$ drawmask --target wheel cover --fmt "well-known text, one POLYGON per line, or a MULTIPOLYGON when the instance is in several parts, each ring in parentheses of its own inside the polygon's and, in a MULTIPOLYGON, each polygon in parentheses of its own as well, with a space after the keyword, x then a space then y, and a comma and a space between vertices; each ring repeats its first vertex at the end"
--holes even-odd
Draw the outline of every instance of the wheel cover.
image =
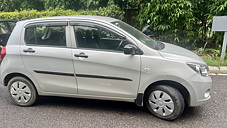
POLYGON ((163 116, 167 116, 173 113, 174 109, 174 104, 172 98, 166 93, 162 91, 156 90, 157 91, 153 91, 150 95, 148 101, 149 99, 149 104, 152 110, 157 114, 163 116))
POLYGON ((29 87, 23 82, 22 82, 16 81, 18 82, 14 82, 11 87, 10 89, 10 93, 12 97, 16 102, 21 103, 25 103, 29 102, 29 101, 31 98, 31 91, 29 87))

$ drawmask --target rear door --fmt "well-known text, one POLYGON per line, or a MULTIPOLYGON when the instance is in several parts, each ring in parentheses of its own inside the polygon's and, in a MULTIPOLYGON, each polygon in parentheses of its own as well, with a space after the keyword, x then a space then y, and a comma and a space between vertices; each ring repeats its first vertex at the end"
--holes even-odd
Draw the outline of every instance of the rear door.
POLYGON ((67 22, 48 22, 46 23, 42 23, 30 24, 25 27, 24 44, 23 46, 22 44, 20 50, 25 67, 29 73, 33 75, 37 80, 42 91, 55 93, 59 93, 76 94, 77 92, 77 87, 75 78, 74 73, 74 69, 72 61, 71 52, 72 52, 71 48, 71 44, 69 39, 70 38, 66 36, 69 35, 67 22))
POLYGON ((72 30, 75 34, 75 44, 76 48, 72 52, 73 59, 75 70, 78 86, 78 93, 82 95, 96 96, 100 97, 131 98, 135 98, 137 94, 140 76, 140 55, 125 55, 122 50, 125 45, 131 42, 118 32, 101 25, 97 24, 89 23, 75 23, 71 22, 72 30))

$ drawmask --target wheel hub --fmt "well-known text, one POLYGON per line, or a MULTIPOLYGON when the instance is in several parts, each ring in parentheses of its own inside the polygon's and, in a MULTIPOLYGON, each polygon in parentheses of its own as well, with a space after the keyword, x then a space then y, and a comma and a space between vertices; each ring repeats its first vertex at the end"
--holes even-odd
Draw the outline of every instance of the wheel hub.
POLYGON ((162 100, 158 100, 157 103, 158 106, 163 108, 165 104, 162 100))
POLYGON ((23 96, 23 91, 19 89, 17 92, 18 96, 23 96))

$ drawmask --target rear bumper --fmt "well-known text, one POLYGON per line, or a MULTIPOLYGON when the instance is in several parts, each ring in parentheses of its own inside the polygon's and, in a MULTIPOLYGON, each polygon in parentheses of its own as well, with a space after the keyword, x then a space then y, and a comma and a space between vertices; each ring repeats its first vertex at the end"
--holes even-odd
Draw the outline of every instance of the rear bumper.
POLYGON ((212 86, 212 81, 210 77, 205 77, 199 75, 199 74, 195 74, 182 83, 182 85, 184 85, 187 89, 190 95, 188 101, 188 105, 191 106, 198 106, 206 103, 210 100, 211 96, 210 93, 212 86))

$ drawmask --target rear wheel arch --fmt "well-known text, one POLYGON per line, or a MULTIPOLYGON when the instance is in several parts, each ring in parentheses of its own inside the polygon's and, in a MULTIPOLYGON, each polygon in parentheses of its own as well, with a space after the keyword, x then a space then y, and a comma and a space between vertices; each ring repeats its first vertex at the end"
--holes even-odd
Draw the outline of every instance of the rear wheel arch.
POLYGON ((34 85, 34 84, 30 78, 23 74, 19 73, 10 73, 12 74, 8 74, 4 79, 4 86, 7 86, 9 81, 11 80, 9 79, 12 79, 14 77, 23 77, 30 81, 33 85, 34 85))

